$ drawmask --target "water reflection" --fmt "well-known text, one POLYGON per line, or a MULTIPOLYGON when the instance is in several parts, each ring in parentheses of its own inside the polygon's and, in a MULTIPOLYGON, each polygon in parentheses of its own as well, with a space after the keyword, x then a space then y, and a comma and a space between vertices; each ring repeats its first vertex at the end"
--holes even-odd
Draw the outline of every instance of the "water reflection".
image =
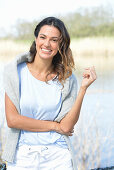
MULTIPOLYGON (((78 157, 81 159, 77 160, 77 161, 79 165, 82 164, 84 165, 85 169, 89 169, 97 167, 106 167, 113 166, 114 164, 114 149, 113 145, 114 135, 113 131, 114 123, 114 92, 114 70, 111 68, 110 70, 106 68, 106 71, 104 68, 103 70, 99 67, 97 67, 97 79, 88 89, 84 99, 79 120, 75 127, 75 137, 74 146, 75 144, 76 157, 78 157), (80 157, 81 154, 81 158, 80 157)), ((75 73, 77 77, 79 86, 81 83, 83 70, 85 70, 81 67, 80 71, 76 70, 75 73)))

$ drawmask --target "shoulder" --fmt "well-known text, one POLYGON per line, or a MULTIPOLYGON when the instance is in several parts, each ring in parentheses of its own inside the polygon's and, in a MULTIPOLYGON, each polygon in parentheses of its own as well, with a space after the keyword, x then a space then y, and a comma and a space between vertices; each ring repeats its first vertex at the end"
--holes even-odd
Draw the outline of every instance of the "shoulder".
POLYGON ((69 88, 73 85, 77 85, 77 79, 75 74, 73 72, 70 77, 67 78, 64 85, 67 86, 69 86, 69 88))
POLYGON ((29 52, 28 52, 26 53, 25 53, 18 55, 12 60, 10 62, 6 63, 4 67, 4 71, 3 74, 5 75, 9 75, 9 76, 14 74, 15 72, 16 74, 17 69, 17 65, 20 65, 19 68, 21 65, 21 63, 28 61, 28 58, 30 58, 29 52))
POLYGON ((25 77, 26 71, 26 62, 22 62, 24 63, 19 63, 17 66, 17 70, 19 78, 20 81, 24 75, 25 77))
POLYGON ((11 61, 4 65, 4 69, 3 74, 4 77, 11 77, 14 71, 14 61, 15 60, 11 61))
POLYGON ((72 74, 69 78, 70 83, 76 83, 77 85, 77 79, 75 74, 73 72, 72 74))
POLYGON ((77 85, 77 79, 75 74, 73 72, 72 74, 69 78, 69 91, 77 91, 78 86, 77 85))
POLYGON ((62 93, 64 97, 63 98, 68 95, 70 94, 68 93, 76 92, 77 90, 77 79, 74 73, 72 73, 72 75, 66 79, 66 80, 64 84, 64 88, 62 89, 62 93))
POLYGON ((20 71, 24 68, 26 67, 26 62, 22 62, 24 63, 19 63, 17 66, 17 70, 20 71))

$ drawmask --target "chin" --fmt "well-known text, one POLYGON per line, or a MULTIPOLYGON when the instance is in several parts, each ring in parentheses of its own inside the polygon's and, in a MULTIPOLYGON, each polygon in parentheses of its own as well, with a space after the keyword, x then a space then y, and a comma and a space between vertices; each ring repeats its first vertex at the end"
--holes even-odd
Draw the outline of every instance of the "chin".
POLYGON ((39 54, 40 58, 45 59, 53 59, 53 57, 57 54, 50 54, 52 55, 48 54, 40 54, 40 56, 39 54))
POLYGON ((53 57, 54 56, 44 55, 40 55, 40 58, 45 59, 52 59, 53 57))

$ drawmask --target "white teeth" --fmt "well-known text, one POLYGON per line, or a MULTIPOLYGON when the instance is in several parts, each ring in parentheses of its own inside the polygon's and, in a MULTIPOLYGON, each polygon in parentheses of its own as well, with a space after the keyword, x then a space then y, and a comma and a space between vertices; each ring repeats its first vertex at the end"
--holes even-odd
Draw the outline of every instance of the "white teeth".
POLYGON ((42 49, 43 51, 50 52, 52 50, 42 49))

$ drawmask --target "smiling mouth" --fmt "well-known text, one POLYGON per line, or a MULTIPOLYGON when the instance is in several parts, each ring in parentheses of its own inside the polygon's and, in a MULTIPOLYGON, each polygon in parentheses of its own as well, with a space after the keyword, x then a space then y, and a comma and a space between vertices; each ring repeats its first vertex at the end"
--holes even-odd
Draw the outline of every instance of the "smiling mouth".
POLYGON ((47 49, 41 48, 42 51, 47 52, 51 52, 53 50, 49 50, 47 49))

